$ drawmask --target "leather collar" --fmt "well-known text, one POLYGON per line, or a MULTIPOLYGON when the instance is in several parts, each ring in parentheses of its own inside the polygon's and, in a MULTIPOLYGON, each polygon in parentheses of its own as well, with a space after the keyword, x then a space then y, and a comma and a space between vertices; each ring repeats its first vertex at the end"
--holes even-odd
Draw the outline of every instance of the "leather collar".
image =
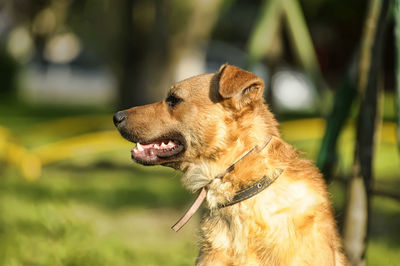
MULTIPOLYGON (((261 179, 247 187, 236 192, 232 200, 226 203, 218 205, 218 208, 222 208, 230 206, 250 198, 259 193, 271 185, 280 175, 284 171, 281 169, 271 178, 264 175, 261 179)), ((173 231, 177 232, 185 225, 198 209, 201 205, 207 195, 207 191, 206 186, 201 189, 201 191, 195 201, 189 209, 171 228, 173 231)), ((234 170, 237 163, 241 161, 251 153, 256 150, 259 152, 263 150, 271 142, 272 136, 267 139, 267 141, 260 147, 256 146, 247 152, 242 156, 222 173, 216 176, 213 180, 217 178, 222 180, 226 175, 234 170)), ((213 181, 211 179, 210 183, 213 181)))
POLYGON ((282 169, 278 169, 280 170, 271 178, 264 176, 259 180, 251 185, 243 189, 236 192, 232 200, 226 203, 218 205, 218 208, 222 208, 227 207, 248 199, 252 197, 261 192, 271 185, 280 175, 283 171, 282 169))

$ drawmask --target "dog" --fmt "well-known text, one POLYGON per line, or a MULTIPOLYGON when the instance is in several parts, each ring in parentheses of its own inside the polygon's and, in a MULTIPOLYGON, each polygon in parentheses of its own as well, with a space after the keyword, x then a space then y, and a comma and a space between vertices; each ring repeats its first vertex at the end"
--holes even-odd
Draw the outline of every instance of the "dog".
POLYGON ((131 152, 132 161, 145 165, 161 165, 171 167, 183 172, 183 183, 191 191, 203 191, 208 211, 201 222, 200 252, 195 265, 337 265, 348 265, 343 252, 326 186, 318 169, 308 160, 302 159, 294 148, 281 139, 277 122, 265 103, 263 95, 264 81, 254 74, 225 63, 216 73, 195 76, 179 82, 172 86, 165 100, 153 104, 135 107, 114 114, 114 123, 123 137, 137 144, 131 152))

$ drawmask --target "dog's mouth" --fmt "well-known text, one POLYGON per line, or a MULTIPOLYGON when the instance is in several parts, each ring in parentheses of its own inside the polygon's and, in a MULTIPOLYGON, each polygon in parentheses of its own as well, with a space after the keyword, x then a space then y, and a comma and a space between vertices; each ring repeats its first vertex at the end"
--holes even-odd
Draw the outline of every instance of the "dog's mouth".
POLYGON ((137 162, 142 164, 149 165, 160 164, 174 158, 175 157, 184 150, 184 146, 181 142, 177 140, 168 139, 159 140, 150 142, 144 144, 137 142, 136 146, 131 150, 131 156, 133 160, 137 162))

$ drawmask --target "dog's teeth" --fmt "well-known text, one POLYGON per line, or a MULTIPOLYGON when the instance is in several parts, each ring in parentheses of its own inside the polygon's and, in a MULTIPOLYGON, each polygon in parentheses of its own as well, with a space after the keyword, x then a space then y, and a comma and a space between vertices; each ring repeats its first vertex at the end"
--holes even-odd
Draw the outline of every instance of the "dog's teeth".
POLYGON ((154 144, 154 148, 159 149, 161 147, 157 144, 154 144))
POLYGON ((163 148, 167 147, 167 146, 163 141, 161 144, 162 149, 163 148))
POLYGON ((144 150, 140 143, 137 143, 136 147, 134 147, 138 149, 138 151, 142 152, 140 151, 144 151, 144 150))
POLYGON ((170 140, 168 143, 168 145, 174 145, 174 143, 170 140))

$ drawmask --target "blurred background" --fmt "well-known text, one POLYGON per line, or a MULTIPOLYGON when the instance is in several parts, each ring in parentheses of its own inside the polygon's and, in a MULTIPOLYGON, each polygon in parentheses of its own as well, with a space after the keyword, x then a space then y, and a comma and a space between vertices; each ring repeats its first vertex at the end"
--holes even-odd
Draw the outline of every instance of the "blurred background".
POLYGON ((396 67, 400 61, 400 0, 356 0, 344 2, 331 0, 91 0, 0 0, 0 265, 193 265, 198 252, 196 233, 201 215, 197 214, 177 235, 169 228, 194 199, 180 184, 180 173, 161 167, 143 167, 130 162, 130 149, 135 145, 123 140, 113 126, 112 115, 116 110, 161 100, 174 82, 198 74, 217 71, 220 65, 227 62, 254 72, 265 80, 267 102, 280 121, 283 138, 303 152, 305 157, 315 160, 328 182, 345 248, 353 265, 398 265, 400 258, 400 166, 398 135, 399 71, 396 67))

